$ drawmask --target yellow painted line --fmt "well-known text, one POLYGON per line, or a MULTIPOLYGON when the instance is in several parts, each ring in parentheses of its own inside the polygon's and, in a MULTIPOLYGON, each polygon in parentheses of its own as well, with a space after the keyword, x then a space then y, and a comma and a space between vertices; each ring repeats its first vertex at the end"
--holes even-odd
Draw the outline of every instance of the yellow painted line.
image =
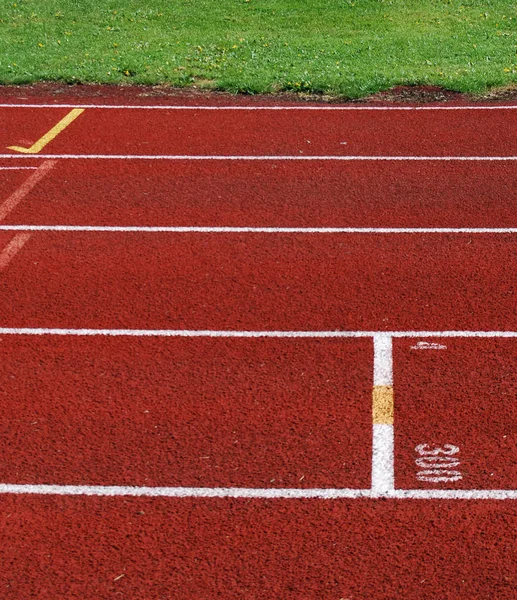
POLYGON ((50 130, 29 148, 17 146, 11 146, 7 149, 26 154, 37 154, 51 141, 69 125, 86 109, 73 109, 50 130))
POLYGON ((373 424, 380 424, 393 425, 394 419, 394 397, 393 386, 384 386, 380 385, 373 387, 373 392, 372 397, 373 401, 372 406, 373 420, 373 424))

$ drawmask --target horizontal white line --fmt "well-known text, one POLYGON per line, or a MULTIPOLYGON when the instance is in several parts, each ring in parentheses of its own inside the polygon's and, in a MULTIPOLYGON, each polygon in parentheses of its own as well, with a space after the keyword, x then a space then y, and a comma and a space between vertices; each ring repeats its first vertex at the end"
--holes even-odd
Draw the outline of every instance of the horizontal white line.
POLYGON ((0 108, 63 108, 104 109, 156 110, 193 110, 216 111, 297 111, 397 111, 475 110, 508 110, 517 109, 517 105, 448 106, 349 106, 316 106, 312 105, 268 106, 203 106, 181 105, 131 105, 75 104, 46 104, 24 103, 0 103, 0 108))
POLYGON ((0 335, 39 335, 80 336, 109 336, 116 337, 120 336, 135 337, 200 337, 223 338, 368 338, 380 335, 387 337, 406 338, 439 337, 464 338, 517 338, 517 331, 362 331, 248 331, 226 330, 177 330, 129 329, 99 329, 83 328, 79 329, 59 328, 18 328, 0 327, 0 335))
POLYGON ((447 234, 517 234, 517 228, 439 228, 425 227, 403 228, 375 227, 239 227, 224 226, 220 227, 200 226, 105 226, 71 225, 0 225, 0 231, 54 231, 77 232, 131 232, 154 233, 269 233, 292 234, 392 234, 422 234, 426 233, 447 234))
POLYGON ((38 168, 39 167, 27 166, 0 166, 0 170, 34 170, 38 168))
POLYGON ((84 160, 182 160, 205 161, 327 161, 513 161, 517 160, 517 156, 367 156, 357 155, 353 156, 341 155, 233 155, 128 155, 106 154, 9 154, 0 154, 0 159, 61 159, 84 160))
POLYGON ((22 494, 88 496, 133 496, 183 498, 245 498, 268 499, 331 499, 364 498, 377 499, 382 498, 409 499, 494 500, 506 500, 517 499, 517 490, 393 490, 381 493, 368 489, 336 489, 332 488, 306 489, 282 488, 275 489, 267 488, 218 488, 158 487, 108 486, 65 485, 0 484, 0 494, 22 494))

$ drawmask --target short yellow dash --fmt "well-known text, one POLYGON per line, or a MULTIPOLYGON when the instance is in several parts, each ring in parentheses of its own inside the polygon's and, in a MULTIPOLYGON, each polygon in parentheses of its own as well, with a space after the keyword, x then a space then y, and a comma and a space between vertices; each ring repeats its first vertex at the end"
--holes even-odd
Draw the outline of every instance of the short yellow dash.
POLYGON ((18 152, 26 154, 37 154, 51 141, 69 125, 86 109, 73 109, 50 130, 29 148, 18 146, 10 146, 9 149, 18 152))
POLYGON ((373 400, 372 406, 373 418, 373 424, 380 424, 393 425, 394 419, 394 394, 392 386, 384 386, 380 385, 373 387, 373 392, 372 396, 373 400))

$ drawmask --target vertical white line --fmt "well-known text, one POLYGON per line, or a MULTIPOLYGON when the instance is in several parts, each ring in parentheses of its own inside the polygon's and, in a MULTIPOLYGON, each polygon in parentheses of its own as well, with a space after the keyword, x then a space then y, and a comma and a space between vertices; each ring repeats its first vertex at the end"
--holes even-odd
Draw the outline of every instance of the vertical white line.
POLYGON ((392 350, 392 337, 388 334, 379 333, 373 336, 374 348, 373 407, 372 470, 372 492, 379 494, 389 493, 394 490, 394 437, 393 414, 393 373, 392 350))
POLYGON ((392 347, 392 339, 391 334, 379 333, 375 333, 373 337, 374 347, 374 386, 393 386, 392 347))

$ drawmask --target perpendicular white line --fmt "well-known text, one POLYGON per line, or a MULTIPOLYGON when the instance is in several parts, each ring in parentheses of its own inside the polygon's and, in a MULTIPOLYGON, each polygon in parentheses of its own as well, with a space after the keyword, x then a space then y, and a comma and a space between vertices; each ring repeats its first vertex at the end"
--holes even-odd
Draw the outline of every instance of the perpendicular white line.
POLYGON ((394 488, 394 434, 392 408, 386 405, 386 397, 392 401, 393 395, 388 392, 387 387, 392 393, 393 379, 392 337, 385 333, 376 333, 373 337, 374 352, 373 379, 373 417, 371 486, 373 491, 379 493, 391 492, 394 488))
POLYGON ((517 156, 399 156, 395 155, 391 156, 345 155, 151 155, 87 154, 0 154, 0 159, 59 159, 82 160, 135 160, 208 161, 513 161, 517 160, 517 156))
POLYGON ((252 488, 166 487, 113 486, 81 485, 15 484, 0 484, 0 494, 58 495, 63 496, 153 497, 178 498, 222 498, 289 499, 323 499, 327 500, 352 499, 414 499, 429 500, 433 499, 456 500, 517 500, 517 490, 393 490, 381 493, 368 489, 310 488, 306 489, 286 488, 252 488))
POLYGON ((377 333, 373 336, 374 348, 374 363, 373 386, 393 386, 393 381, 392 345, 392 339, 390 335, 385 333, 377 333))
POLYGON ((0 231, 46 231, 79 232, 114 232, 171 233, 261 233, 284 234, 422 234, 428 233, 433 234, 513 234, 517 233, 517 227, 501 228, 449 228, 415 227, 398 228, 382 227, 262 227, 206 226, 109 226, 75 225, 7 225, 1 224, 0 231))
POLYGON ((394 487, 394 428, 392 424, 382 424, 374 423, 372 430, 372 462, 371 481, 372 491, 377 494, 390 493, 394 487))
POLYGON ((267 106, 226 106, 180 105, 127 105, 105 104, 81 104, 59 103, 54 104, 20 103, 0 103, 0 108, 72 108, 121 110, 119 109, 140 110, 178 110, 223 111, 429 111, 452 110, 510 110, 517 109, 517 105, 441 106, 366 106, 362 105, 356 106, 297 105, 281 106, 275 105, 267 106))
POLYGON ((147 337, 201 337, 224 338, 372 338, 376 335, 383 334, 398 338, 448 337, 455 338, 517 338, 517 331, 412 331, 388 331, 384 332, 374 331, 281 331, 274 330, 268 331, 208 330, 126 329, 60 328, 18 328, 0 327, 0 335, 50 335, 73 336, 108 336, 147 337))

